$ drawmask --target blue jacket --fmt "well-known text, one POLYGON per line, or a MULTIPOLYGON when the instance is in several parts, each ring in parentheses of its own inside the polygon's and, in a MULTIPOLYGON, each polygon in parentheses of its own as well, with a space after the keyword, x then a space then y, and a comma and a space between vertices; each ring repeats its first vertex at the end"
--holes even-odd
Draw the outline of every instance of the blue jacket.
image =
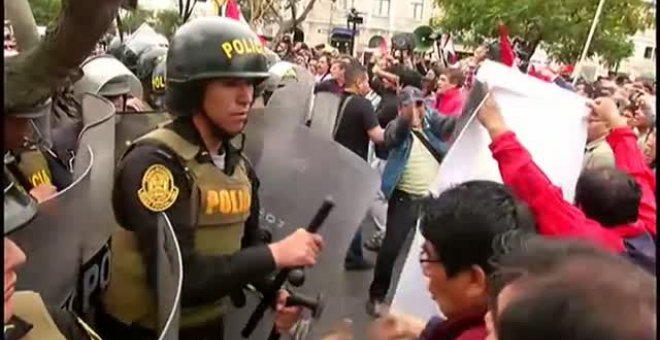
MULTIPOLYGON (((409 157, 412 144, 412 139, 410 122, 400 117, 398 117, 388 124, 385 131, 383 146, 389 151, 388 159, 382 177, 381 189, 384 195, 389 199, 400 181, 409 157)), ((423 133, 438 153, 444 155, 448 149, 448 145, 446 141, 453 131, 456 125, 456 118, 452 117, 447 117, 432 110, 427 107, 425 116, 422 125, 422 129, 423 133)))

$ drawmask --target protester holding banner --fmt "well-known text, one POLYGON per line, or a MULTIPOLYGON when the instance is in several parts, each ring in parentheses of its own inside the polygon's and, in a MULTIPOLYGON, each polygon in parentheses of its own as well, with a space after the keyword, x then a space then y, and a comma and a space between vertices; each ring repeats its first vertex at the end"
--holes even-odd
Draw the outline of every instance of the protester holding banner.
MULTIPOLYGON (((100 340, 100 338, 87 324, 70 311, 46 306, 40 295, 32 291, 15 291, 17 280, 17 270, 27 261, 27 256, 20 247, 9 238, 10 234, 24 227, 29 227, 31 221, 37 213, 37 204, 16 181, 14 177, 8 169, 5 162, 3 177, 4 189, 4 321, 3 338, 7 340, 34 339, 100 340)), ((5 123, 11 125, 10 121, 5 123)))
POLYGON ((655 277, 617 256, 591 245, 578 241, 554 240, 535 237, 517 244, 513 244, 494 261, 497 269, 490 279, 491 301, 490 311, 487 316, 488 340, 525 340, 529 339, 544 340, 586 340, 597 339, 626 340, 630 339, 647 340, 656 339, 657 298, 655 277))
POLYGON ((533 161, 528 151, 520 143, 513 132, 509 130, 492 95, 479 113, 479 120, 488 131, 493 141, 490 147, 494 157, 498 163, 503 181, 512 188, 518 197, 529 204, 535 215, 540 233, 553 236, 576 237, 593 241, 611 251, 623 254, 647 270, 655 272, 656 204, 654 190, 656 186, 655 176, 645 163, 634 133, 627 125, 626 119, 621 116, 613 100, 609 98, 598 98, 591 105, 593 118, 603 121, 612 129, 607 139, 614 152, 617 169, 599 168, 581 173, 576 187, 575 206, 564 200, 560 189, 554 186, 533 161))
MULTIPOLYGON (((150 244, 155 244, 157 217, 156 212, 165 212, 170 217, 182 252, 183 268, 182 309, 179 334, 181 339, 223 339, 224 318, 230 298, 238 307, 246 303, 242 288, 251 283, 259 290, 267 287, 267 276, 278 268, 302 267, 314 265, 323 245, 321 237, 301 229, 280 241, 269 245, 264 244, 270 238, 259 226, 258 179, 239 147, 229 141, 243 132, 253 98, 254 87, 269 76, 266 57, 258 38, 248 27, 230 19, 212 17, 194 20, 180 27, 171 40, 167 61, 166 105, 174 121, 136 140, 124 155, 118 166, 113 197, 114 214, 122 228, 115 233, 112 240, 113 258, 108 288, 104 295, 101 323, 109 338, 140 339, 156 337, 155 272, 156 249, 150 244)), ((280 332, 286 331, 297 321, 301 311, 299 307, 287 307, 277 310, 274 321, 280 332)), ((280 290, 279 299, 284 299, 289 294, 280 290)))

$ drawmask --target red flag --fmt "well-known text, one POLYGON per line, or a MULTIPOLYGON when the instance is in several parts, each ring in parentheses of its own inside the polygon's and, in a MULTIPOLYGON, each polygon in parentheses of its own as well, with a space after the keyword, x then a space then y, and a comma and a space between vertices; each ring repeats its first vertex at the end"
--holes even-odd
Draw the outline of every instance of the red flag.
POLYGON ((238 6, 235 1, 236 0, 227 0, 225 16, 231 18, 235 20, 240 20, 241 14, 240 10, 238 6))
POLYGON ((514 66, 515 56, 511 43, 509 39, 509 35, 507 27, 502 23, 499 26, 500 39, 501 59, 502 63, 508 66, 514 66))

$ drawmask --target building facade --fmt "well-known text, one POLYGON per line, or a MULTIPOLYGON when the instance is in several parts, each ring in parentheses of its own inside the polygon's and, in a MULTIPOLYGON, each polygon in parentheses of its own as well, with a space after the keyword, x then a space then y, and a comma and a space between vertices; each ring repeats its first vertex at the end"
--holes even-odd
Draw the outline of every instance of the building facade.
MULTIPOLYGON (((355 52, 360 52, 369 46, 370 39, 373 45, 378 46, 375 41, 384 39, 389 49, 392 36, 397 33, 411 32, 420 25, 428 25, 432 16, 433 0, 318 0, 306 19, 300 27, 305 34, 305 41, 312 46, 324 43, 329 43, 333 37, 342 36, 350 36, 351 31, 347 23, 347 17, 353 7, 364 19, 364 23, 357 26, 357 31, 355 39, 355 52)), ((308 0, 302 2, 299 6, 301 11, 308 0)))

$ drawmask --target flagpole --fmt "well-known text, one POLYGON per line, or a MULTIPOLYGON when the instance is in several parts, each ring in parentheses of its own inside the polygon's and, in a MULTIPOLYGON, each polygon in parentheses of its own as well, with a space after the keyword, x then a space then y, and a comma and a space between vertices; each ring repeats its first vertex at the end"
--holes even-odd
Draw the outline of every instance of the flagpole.
POLYGON ((575 86, 577 82, 579 73, 582 67, 582 64, 586 58, 587 54, 593 38, 605 1, 606 0, 600 0, 597 10, 592 23, 588 37, 580 58, 575 66, 573 74, 573 80, 572 85, 575 86))

